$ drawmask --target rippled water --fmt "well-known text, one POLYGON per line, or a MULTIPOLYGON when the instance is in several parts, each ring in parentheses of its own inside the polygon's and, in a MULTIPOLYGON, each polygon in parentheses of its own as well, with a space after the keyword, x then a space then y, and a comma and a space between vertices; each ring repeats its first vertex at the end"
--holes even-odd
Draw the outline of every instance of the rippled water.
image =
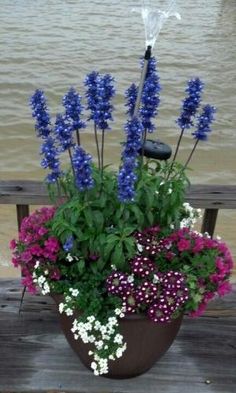
MULTIPOLYGON (((132 7, 137 7, 138 2, 105 0, 106 1, 20 0, 0 0, 1 11, 0 16, 0 157, 1 179, 42 179, 45 174, 39 169, 38 144, 35 137, 33 124, 27 104, 29 97, 36 88, 40 87, 47 92, 52 115, 61 110, 60 103, 62 96, 72 84, 83 94, 83 78, 86 73, 93 70, 112 73, 116 80, 118 93, 115 100, 116 108, 114 129, 106 138, 106 161, 117 165, 120 156, 119 143, 122 139, 122 129, 125 118, 123 103, 123 92, 130 83, 139 79, 139 59, 144 49, 144 32, 140 15, 131 11, 132 7)), ((235 148, 236 142, 236 121, 235 117, 236 99, 235 93, 236 35, 236 0, 198 0, 191 2, 178 0, 178 10, 182 16, 182 21, 178 22, 173 18, 168 20, 160 36, 154 52, 159 61, 159 71, 163 88, 160 112, 157 123, 159 137, 174 146, 178 132, 175 123, 186 82, 191 77, 200 76, 206 83, 205 100, 218 108, 217 121, 209 143, 200 147, 192 164, 194 171, 191 175, 192 182, 235 184, 236 170, 235 148)), ((0 265, 7 265, 8 255, 5 245, 14 232, 15 226, 12 209, 0 207, 1 219, 0 234, 1 238, 0 265)), ((236 236, 231 212, 226 213, 222 217, 219 228, 233 245, 236 236)), ((180 157, 184 160, 192 143, 191 137, 186 137, 180 157)), ((89 151, 95 152, 87 129, 83 136, 83 141, 89 151)))

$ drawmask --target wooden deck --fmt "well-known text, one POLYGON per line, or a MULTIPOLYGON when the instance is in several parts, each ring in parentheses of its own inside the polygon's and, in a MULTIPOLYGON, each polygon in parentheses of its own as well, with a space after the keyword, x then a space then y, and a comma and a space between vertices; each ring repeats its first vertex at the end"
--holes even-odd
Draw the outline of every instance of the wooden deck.
POLYGON ((212 303, 205 316, 197 319, 185 318, 179 334, 175 342, 166 355, 145 375, 129 380, 111 380, 95 376, 81 365, 76 355, 72 352, 60 330, 55 309, 50 298, 26 294, 21 314, 18 313, 21 293, 22 289, 18 281, 9 281, 0 280, 0 393, 27 392, 44 392, 53 393, 57 392, 98 393, 209 393, 236 393, 236 287, 234 292, 223 299, 218 299, 212 303))

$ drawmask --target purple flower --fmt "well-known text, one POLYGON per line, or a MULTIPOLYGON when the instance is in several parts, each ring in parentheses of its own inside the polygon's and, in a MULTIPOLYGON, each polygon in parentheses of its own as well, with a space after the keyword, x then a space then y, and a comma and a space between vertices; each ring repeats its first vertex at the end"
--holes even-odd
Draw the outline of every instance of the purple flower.
POLYGON ((142 106, 140 110, 140 114, 142 121, 143 126, 145 130, 151 133, 155 130, 155 127, 151 120, 153 118, 157 115, 157 111, 160 101, 159 95, 161 88, 159 82, 159 77, 157 73, 156 66, 156 59, 153 57, 149 60, 147 74, 143 90, 142 97, 142 106))
POLYGON ((126 123, 125 129, 127 136, 127 140, 124 145, 124 149, 122 155, 123 164, 119 171, 118 178, 118 197, 121 202, 129 202, 134 200, 135 194, 135 184, 137 177, 135 173, 135 169, 137 166, 137 160, 138 152, 141 147, 141 142, 142 138, 143 128, 142 124, 139 119, 133 118, 126 123))
POLYGON ((179 118, 177 119, 177 123, 180 127, 183 131, 183 129, 188 129, 193 126, 193 118, 195 117, 201 101, 201 96, 204 86, 203 82, 198 78, 194 78, 196 79, 189 80, 188 85, 185 91, 189 94, 188 95, 183 102, 182 111, 179 118))
POLYGON ((191 134, 193 135, 195 139, 200 140, 206 141, 208 138, 208 133, 211 132, 210 124, 214 121, 214 115, 216 111, 216 108, 210 105, 206 105, 203 109, 202 113, 199 117, 197 128, 197 130, 193 133, 191 134))
POLYGON ((124 295, 127 291, 129 291, 133 289, 133 283, 129 283, 128 280, 128 274, 114 271, 107 277, 106 281, 106 285, 107 291, 111 294, 120 296, 124 295))
POLYGON ((126 90, 125 95, 126 102, 125 106, 129 108, 128 109, 126 113, 132 117, 134 113, 135 106, 138 93, 138 88, 134 83, 126 90))
POLYGON ((86 97, 87 96, 88 109, 90 109, 91 113, 90 119, 94 120, 95 125, 102 130, 106 130, 110 128, 108 122, 114 119, 112 117, 113 106, 110 101, 115 94, 115 89, 113 83, 114 79, 109 74, 101 75, 95 72, 93 72, 87 76, 85 80, 85 84, 87 87, 86 97))
POLYGON ((67 252, 68 252, 73 248, 74 240, 73 235, 70 235, 66 240, 66 241, 63 245, 63 249, 67 252))
POLYGON ((66 119, 70 122, 72 130, 74 131, 79 130, 86 127, 85 122, 81 120, 81 116, 83 108, 81 101, 82 97, 78 94, 74 88, 71 88, 68 92, 63 98, 63 104, 65 108, 65 115, 66 119))
POLYGON ((44 142, 41 147, 41 151, 40 154, 45 156, 41 162, 41 166, 45 169, 47 168, 51 170, 52 172, 46 177, 46 181, 49 183, 54 183, 60 177, 62 173, 60 169, 60 163, 58 157, 58 153, 57 148, 56 148, 54 139, 52 137, 48 137, 44 142))
POLYGON ((75 179, 76 185, 80 190, 81 191, 92 188, 94 185, 94 181, 92 177, 92 173, 91 162, 92 158, 91 155, 86 153, 81 146, 76 146, 74 150, 73 156, 72 158, 73 166, 75 173, 75 179))
POLYGON ((152 304, 157 298, 159 294, 159 290, 158 287, 149 281, 144 281, 137 287, 136 292, 136 296, 135 296, 138 303, 141 303, 147 305, 152 304))
POLYGON ((155 263, 148 258, 143 256, 138 256, 131 260, 130 263, 132 272, 138 276, 139 277, 144 278, 150 275, 150 273, 154 271, 156 268, 156 267, 155 263))
POLYGON ((32 116, 36 119, 36 123, 35 128, 37 132, 37 136, 42 138, 44 139, 48 137, 50 135, 51 131, 51 127, 50 116, 48 112, 46 100, 45 96, 43 91, 37 89, 33 95, 30 100, 30 104, 32 108, 32 116))
POLYGON ((73 129, 71 125, 67 120, 65 116, 60 115, 59 113, 56 118, 55 127, 55 128, 54 132, 60 146, 61 151, 63 152, 73 147, 75 144, 73 140, 73 129))

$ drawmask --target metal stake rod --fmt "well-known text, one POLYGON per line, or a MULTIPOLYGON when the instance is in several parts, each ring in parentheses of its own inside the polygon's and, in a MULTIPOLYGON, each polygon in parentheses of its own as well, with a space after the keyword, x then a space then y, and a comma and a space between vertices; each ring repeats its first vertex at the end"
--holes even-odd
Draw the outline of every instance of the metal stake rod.
POLYGON ((148 67, 148 63, 150 59, 151 55, 151 46, 148 46, 145 53, 144 58, 144 63, 141 75, 140 84, 139 83, 138 93, 137 97, 134 111, 133 118, 138 117, 138 114, 141 100, 142 96, 143 89, 146 77, 148 67))

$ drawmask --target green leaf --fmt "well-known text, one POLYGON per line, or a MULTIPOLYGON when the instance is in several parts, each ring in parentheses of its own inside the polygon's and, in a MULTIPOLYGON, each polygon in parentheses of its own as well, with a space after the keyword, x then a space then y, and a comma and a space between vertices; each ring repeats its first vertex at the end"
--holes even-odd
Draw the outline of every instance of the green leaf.
POLYGON ((115 265, 117 268, 122 270, 124 267, 125 263, 125 259, 123 253, 123 249, 121 243, 117 244, 114 251, 112 254, 111 260, 111 264, 115 265))
POLYGON ((92 212, 90 208, 85 208, 84 211, 83 211, 86 222, 89 227, 93 227, 93 217, 92 212))
POLYGON ((102 213, 99 211, 97 210, 93 212, 93 217, 94 223, 96 227, 97 232, 101 232, 103 228, 104 224, 104 217, 102 213))

